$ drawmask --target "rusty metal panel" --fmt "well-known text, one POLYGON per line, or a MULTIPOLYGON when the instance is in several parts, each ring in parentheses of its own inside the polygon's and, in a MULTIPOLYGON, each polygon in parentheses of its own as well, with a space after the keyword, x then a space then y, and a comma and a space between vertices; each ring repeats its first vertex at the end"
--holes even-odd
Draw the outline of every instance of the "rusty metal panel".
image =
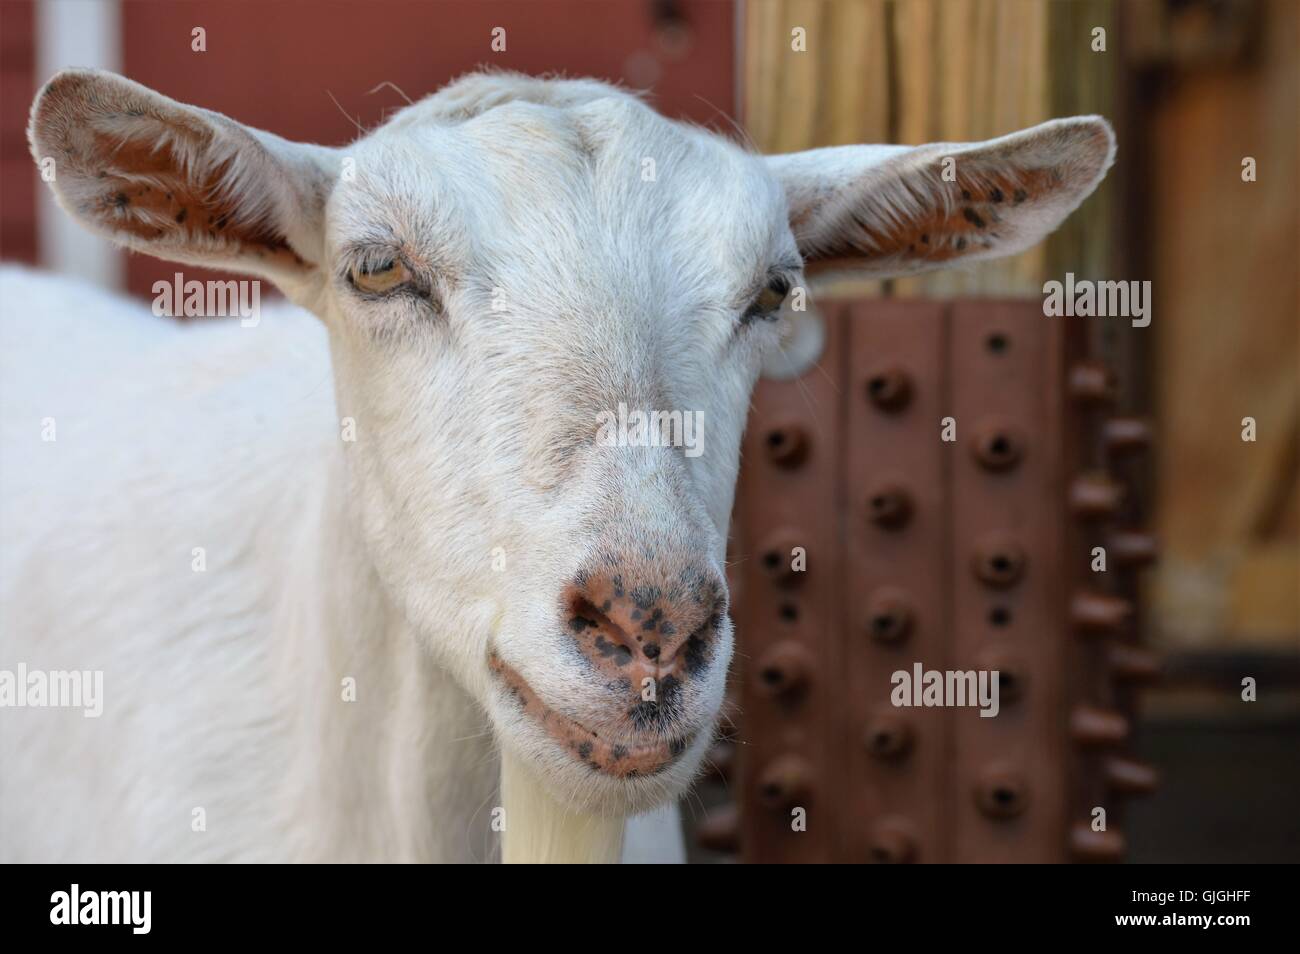
POLYGON ((1068 646, 1069 741, 1074 755, 1068 767, 1071 792, 1069 811, 1069 846, 1072 858, 1079 861, 1118 861, 1127 847, 1122 831, 1124 800, 1151 790, 1156 783, 1153 769, 1123 756, 1136 709, 1133 687, 1155 676, 1154 655, 1138 647, 1137 570, 1155 558, 1154 539, 1135 527, 1138 513, 1128 491, 1133 484, 1121 461, 1148 445, 1149 428, 1143 420, 1113 416, 1118 386, 1109 368, 1086 356, 1086 329, 1076 324, 1067 328, 1066 404, 1064 409, 1065 457, 1070 482, 1064 524, 1067 530, 1067 575, 1071 588, 1066 614, 1071 636, 1068 646), (1104 829, 1096 828, 1096 810, 1105 810, 1104 829), (1095 566, 1096 553, 1105 559, 1105 567, 1095 566))
POLYGON ((945 306, 930 302, 856 302, 848 310, 843 487, 846 496, 843 568, 846 594, 841 625, 844 723, 840 731, 841 799, 857 808, 844 817, 842 847, 847 861, 937 861, 947 857, 945 815, 935 793, 945 790, 948 758, 943 709, 895 708, 890 701, 892 673, 920 661, 928 668, 946 668, 946 634, 951 624, 945 584, 948 518, 944 475, 949 463, 940 435, 940 420, 947 412, 944 368, 946 345, 945 306))
MULTIPOLYGON (((1156 659, 1136 643, 1136 571, 1154 558, 1155 546, 1125 499, 1123 458, 1149 441, 1145 422, 1110 416, 1115 384, 1108 370, 1089 358, 1083 324, 1045 318, 1037 302, 870 301, 818 303, 826 317, 827 345, 818 366, 797 380, 762 383, 756 391, 737 500, 732 572, 736 577, 740 754, 730 780, 737 795, 741 856, 748 861, 1008 862, 1117 860, 1123 856, 1122 802, 1155 786, 1154 770, 1122 755, 1134 712, 1132 687, 1156 674, 1156 659), (999 672, 999 715, 981 719, 978 707, 897 707, 891 703, 892 674, 917 665, 928 671, 999 672), (807 831, 792 827, 791 808, 807 811, 807 831), (806 572, 791 565, 792 550, 806 550, 806 572), (1093 567, 1097 547, 1105 548, 1106 568, 1093 567), (1094 809, 1106 809, 1106 828, 1095 824, 1094 809)), ((729 844, 738 825, 724 810, 710 838, 729 844)))
POLYGON ((840 593, 836 574, 839 563, 838 456, 842 447, 840 364, 843 352, 843 313, 839 304, 818 306, 826 325, 826 347, 817 367, 797 380, 764 382, 755 394, 750 423, 741 448, 746 476, 737 494, 737 520, 744 533, 737 556, 744 601, 735 614, 740 641, 736 673, 741 699, 738 798, 741 810, 742 856, 749 861, 824 861, 833 855, 838 796, 830 794, 836 772, 830 756, 840 691, 830 682, 839 671, 840 593), (795 810, 806 812, 806 831, 795 830, 795 810), (795 548, 803 548, 807 566, 794 570, 795 548))
POLYGON ((957 422, 957 441, 950 445, 953 577, 952 669, 1000 671, 1002 688, 999 715, 983 719, 977 709, 950 709, 955 769, 953 784, 954 861, 1018 861, 1043 862, 1064 860, 1065 767, 1064 698, 1063 541, 1060 323, 1045 318, 1038 303, 957 302, 951 309, 951 411, 957 422))

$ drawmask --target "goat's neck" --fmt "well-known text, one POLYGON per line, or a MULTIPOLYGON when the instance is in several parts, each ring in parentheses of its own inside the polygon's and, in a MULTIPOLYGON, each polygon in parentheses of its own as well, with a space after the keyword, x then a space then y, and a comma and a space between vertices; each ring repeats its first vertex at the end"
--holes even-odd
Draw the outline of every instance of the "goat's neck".
POLYGON ((286 828, 295 834, 295 853, 309 859, 431 861, 494 860, 502 854, 500 826, 493 826, 494 808, 505 807, 505 860, 517 861, 607 862, 619 859, 623 819, 588 816, 557 802, 522 764, 507 758, 503 783, 487 717, 420 644, 400 610, 388 598, 371 561, 349 495, 340 456, 314 498, 304 497, 307 513, 301 538, 294 542, 291 574, 278 632, 288 634, 277 668, 279 684, 296 704, 289 709, 291 766, 286 803, 286 828))
POLYGON ((287 707, 291 769, 287 773, 286 824, 295 835, 293 849, 300 857, 348 860, 468 860, 492 858, 498 847, 489 822, 499 776, 486 717, 452 678, 419 645, 401 613, 386 596, 368 554, 348 496, 341 452, 316 492, 304 494, 305 515, 299 539, 292 542, 289 576, 275 631, 283 636, 276 674, 281 693, 294 704, 287 707))

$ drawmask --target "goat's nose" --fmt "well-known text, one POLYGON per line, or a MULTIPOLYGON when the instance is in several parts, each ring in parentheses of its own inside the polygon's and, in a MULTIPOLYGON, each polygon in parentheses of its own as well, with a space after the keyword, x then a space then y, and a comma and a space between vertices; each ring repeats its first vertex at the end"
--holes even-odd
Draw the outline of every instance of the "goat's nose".
MULTIPOLYGON (((603 674, 628 683, 634 694, 643 692, 647 679, 671 691, 706 669, 712 659, 716 637, 726 613, 725 588, 716 574, 702 569, 688 569, 673 575, 673 583, 649 583, 629 569, 615 569, 580 574, 565 591, 566 622, 584 656, 603 674)), ((643 575, 663 580, 662 572, 643 575)))

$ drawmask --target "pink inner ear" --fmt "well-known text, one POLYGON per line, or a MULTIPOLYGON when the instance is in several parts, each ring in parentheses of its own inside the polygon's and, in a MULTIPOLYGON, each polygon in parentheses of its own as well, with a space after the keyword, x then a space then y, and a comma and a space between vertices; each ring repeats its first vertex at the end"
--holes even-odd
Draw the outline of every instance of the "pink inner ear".
POLYGON ((82 71, 64 71, 48 83, 35 104, 30 126, 34 157, 54 156, 59 164, 55 190, 81 219, 133 247, 185 260, 258 259, 283 267, 306 268, 282 235, 266 224, 261 204, 223 186, 235 167, 230 157, 237 146, 256 151, 256 143, 233 124, 224 132, 220 124, 228 121, 175 106, 119 77, 82 71))
POLYGON ((875 215, 861 211, 853 213, 852 226, 839 231, 839 241, 832 241, 831 247, 820 251, 813 260, 823 266, 853 259, 913 261, 919 263, 941 263, 990 248, 1009 237, 1005 230, 1007 213, 1058 188, 1063 178, 1056 168, 1029 169, 1013 167, 990 174, 959 174, 955 182, 943 182, 937 164, 931 171, 943 190, 922 193, 909 189, 909 200, 922 206, 920 211, 904 215, 875 215))
MULTIPOLYGON (((306 264, 290 248, 284 238, 261 224, 240 218, 234 201, 220 188, 230 171, 230 162, 220 163, 196 179, 186 175, 171 143, 158 144, 137 137, 123 141, 107 133, 96 131, 94 155, 109 157, 110 168, 100 172, 96 182, 99 194, 85 211, 101 221, 105 227, 170 247, 225 245, 236 255, 261 259, 279 258, 299 266, 306 264)), ((212 135, 200 133, 199 149, 207 147, 212 135)))

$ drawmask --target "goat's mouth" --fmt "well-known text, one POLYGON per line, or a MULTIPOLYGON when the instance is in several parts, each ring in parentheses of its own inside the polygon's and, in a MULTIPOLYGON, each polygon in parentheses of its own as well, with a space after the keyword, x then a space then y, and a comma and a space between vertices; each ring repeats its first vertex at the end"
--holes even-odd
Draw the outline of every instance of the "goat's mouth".
POLYGON ((615 778, 628 779, 652 775, 666 768, 689 748, 694 738, 694 734, 637 744, 624 744, 606 738, 547 705, 518 672, 493 653, 489 657, 489 666, 505 688, 527 715, 534 719, 548 734, 577 760, 592 770, 615 778))

